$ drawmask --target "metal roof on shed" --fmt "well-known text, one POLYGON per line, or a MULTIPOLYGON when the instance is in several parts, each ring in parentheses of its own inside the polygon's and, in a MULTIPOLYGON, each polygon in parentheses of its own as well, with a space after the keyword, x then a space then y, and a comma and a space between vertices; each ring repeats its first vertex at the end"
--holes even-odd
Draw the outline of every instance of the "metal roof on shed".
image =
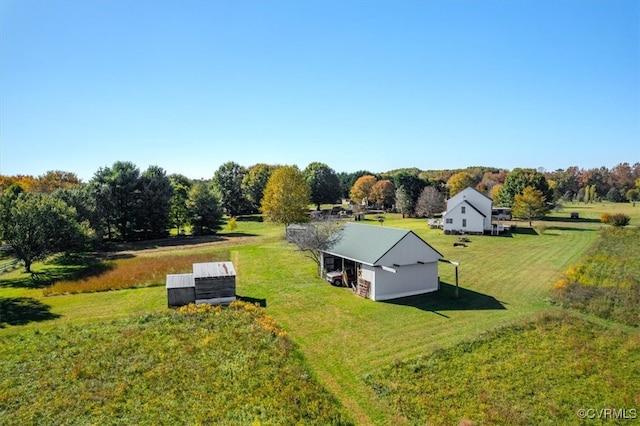
POLYGON ((187 274, 168 274, 166 277, 166 288, 182 288, 195 287, 195 283, 194 279, 193 274, 189 273, 187 274))
POLYGON ((205 278, 222 277, 235 276, 236 274, 234 267, 232 262, 219 262, 197 263, 193 263, 193 274, 194 278, 205 278))
MULTIPOLYGON (((373 265, 409 234, 415 235, 412 231, 408 230, 378 226, 366 225, 354 223, 346 223, 344 227, 336 234, 337 242, 331 247, 325 251, 326 253, 373 265)), ((427 243, 416 235, 416 237, 440 256, 443 256, 427 243)))

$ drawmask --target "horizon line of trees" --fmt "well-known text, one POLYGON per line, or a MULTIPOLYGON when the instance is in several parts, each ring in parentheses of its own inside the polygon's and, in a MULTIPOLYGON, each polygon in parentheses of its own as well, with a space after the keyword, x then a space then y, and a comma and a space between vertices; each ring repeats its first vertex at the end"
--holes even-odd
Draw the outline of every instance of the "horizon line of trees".
POLYGON ((375 208, 399 211, 404 216, 431 217, 446 210, 446 200, 466 187, 472 187, 495 200, 497 206, 511 207, 526 220, 544 215, 552 205, 564 201, 638 201, 640 192, 640 163, 622 163, 610 170, 604 168, 585 170, 574 167, 552 172, 517 168, 511 171, 474 166, 460 171, 424 172, 414 169, 403 169, 378 174, 365 171, 338 174, 325 163, 313 162, 302 171, 296 166, 257 164, 247 168, 231 161, 220 166, 209 180, 192 180, 181 174, 168 175, 160 166, 151 166, 142 172, 133 162, 119 161, 110 166, 99 168, 89 182, 84 183, 72 172, 52 171, 36 178, 24 176, 0 176, 0 240, 14 246, 27 266, 48 253, 76 249, 86 243, 119 240, 127 241, 168 237, 171 228, 179 234, 189 228, 194 235, 215 234, 222 226, 224 213, 230 217, 262 212, 266 220, 285 224, 308 221, 308 207, 311 203, 318 211, 323 204, 335 204, 348 197, 357 209, 375 208))

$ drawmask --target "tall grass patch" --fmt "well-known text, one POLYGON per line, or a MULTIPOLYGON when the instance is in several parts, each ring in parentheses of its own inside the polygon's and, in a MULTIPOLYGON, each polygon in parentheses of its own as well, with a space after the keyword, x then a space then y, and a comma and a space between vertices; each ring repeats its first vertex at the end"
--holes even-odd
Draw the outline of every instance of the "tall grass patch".
POLYGON ((217 252, 196 253, 175 255, 135 256, 103 261, 102 273, 82 279, 69 279, 56 282, 43 290, 44 296, 93 292, 152 286, 165 284, 166 274, 185 273, 191 272, 193 263, 209 262, 226 260, 230 257, 228 251, 215 251, 217 252))
POLYGON ((636 326, 640 326, 640 228, 604 228, 600 232, 598 241, 587 253, 583 260, 569 267, 561 279, 557 281, 552 290, 552 300, 556 303, 609 319, 636 326))
POLYGON ((4 425, 47 424, 224 424, 229 425, 282 424, 338 425, 351 423, 340 403, 314 379, 298 349, 262 309, 254 305, 238 302, 227 308, 192 305, 180 310, 125 318, 110 322, 57 328, 47 332, 31 332, 0 339, 0 413, 4 425))
POLYGON ((376 393, 380 401, 388 404, 396 414, 412 424, 458 424, 465 421, 469 424, 513 425, 550 424, 579 424, 578 410, 612 408, 629 410, 637 407, 640 388, 637 379, 640 375, 640 336, 603 328, 580 318, 564 314, 541 314, 535 320, 505 327, 485 334, 481 338, 469 341, 404 362, 399 362, 365 377, 365 381, 376 393))

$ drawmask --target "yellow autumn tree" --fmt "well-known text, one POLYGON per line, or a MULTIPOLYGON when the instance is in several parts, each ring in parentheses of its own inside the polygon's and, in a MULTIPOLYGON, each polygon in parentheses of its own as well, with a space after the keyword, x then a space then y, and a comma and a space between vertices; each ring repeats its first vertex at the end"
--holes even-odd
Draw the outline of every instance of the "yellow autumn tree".
POLYGON ((474 187, 476 183, 473 178, 469 173, 463 171, 455 174, 447 181, 446 185, 449 190, 449 196, 452 197, 464 189, 468 187, 474 187))
POLYGON ((512 209, 512 215, 521 219, 529 221, 530 228, 532 224, 532 220, 542 218, 549 210, 545 201, 546 201, 542 191, 535 189, 530 186, 528 186, 523 189, 522 194, 516 194, 514 197, 514 203, 512 209))
POLYGON ((287 225, 294 223, 300 223, 309 221, 308 206, 310 202, 310 189, 306 182, 302 173, 296 166, 284 166, 276 169, 272 174, 267 183, 261 205, 261 209, 267 221, 287 225))

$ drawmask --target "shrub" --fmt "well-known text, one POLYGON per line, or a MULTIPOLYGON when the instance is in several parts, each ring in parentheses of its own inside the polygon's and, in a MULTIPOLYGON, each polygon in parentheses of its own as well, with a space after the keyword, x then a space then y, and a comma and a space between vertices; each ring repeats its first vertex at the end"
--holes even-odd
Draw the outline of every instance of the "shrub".
POLYGON ((630 222, 630 216, 627 215, 622 213, 618 213, 611 215, 611 217, 609 223, 614 226, 618 227, 622 227, 627 226, 630 222))
POLYGON ((600 218, 601 223, 607 224, 609 223, 611 219, 611 215, 608 213, 603 213, 600 218))
POLYGON ((230 218, 227 224, 229 230, 234 231, 237 229, 237 220, 235 216, 230 218))

